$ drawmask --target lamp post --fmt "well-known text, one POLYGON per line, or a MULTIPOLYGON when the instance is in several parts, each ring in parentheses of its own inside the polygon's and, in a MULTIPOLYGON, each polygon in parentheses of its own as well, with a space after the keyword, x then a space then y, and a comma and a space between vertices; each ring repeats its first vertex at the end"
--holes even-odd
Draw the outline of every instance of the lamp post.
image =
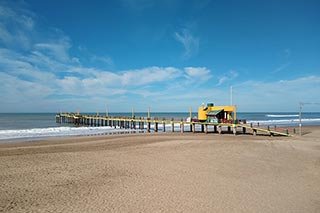
POLYGON ((302 106, 304 105, 308 105, 306 104, 311 105, 320 105, 320 103, 311 103, 299 102, 299 135, 302 136, 302 106))
POLYGON ((303 104, 301 101, 299 104, 299 134, 301 137, 302 133, 302 123, 301 119, 302 109, 303 104))
POLYGON ((109 111, 108 113, 109 109, 108 111, 108 106, 106 106, 106 117, 109 117, 109 111))

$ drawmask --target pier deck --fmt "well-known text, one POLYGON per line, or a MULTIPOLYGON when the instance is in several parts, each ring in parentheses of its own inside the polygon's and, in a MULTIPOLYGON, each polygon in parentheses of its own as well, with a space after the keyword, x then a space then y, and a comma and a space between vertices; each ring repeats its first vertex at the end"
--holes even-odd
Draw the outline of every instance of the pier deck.
POLYGON ((104 116, 94 115, 88 115, 73 113, 58 113, 56 116, 56 123, 70 123, 75 125, 90 126, 108 126, 116 128, 145 130, 147 133, 152 131, 157 132, 161 129, 164 133, 168 125, 170 126, 172 132, 176 131, 180 131, 181 133, 186 132, 185 126, 189 126, 189 132, 199 132, 209 133, 209 127, 212 129, 213 126, 213 132, 221 134, 223 133, 242 134, 250 134, 254 135, 261 134, 273 136, 291 136, 287 129, 283 132, 272 130, 268 127, 266 129, 246 124, 215 123, 204 122, 188 121, 174 119, 156 118, 151 118, 119 117, 104 116), (162 128, 159 128, 159 125, 162 125, 162 128))

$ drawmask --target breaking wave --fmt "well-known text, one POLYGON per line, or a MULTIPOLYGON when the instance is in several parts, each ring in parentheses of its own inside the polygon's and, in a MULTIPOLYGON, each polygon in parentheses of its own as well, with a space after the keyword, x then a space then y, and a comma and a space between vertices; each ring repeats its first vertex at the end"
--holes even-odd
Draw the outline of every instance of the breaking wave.
MULTIPOLYGON (((299 119, 281 119, 277 120, 250 120, 246 122, 256 124, 258 123, 264 125, 278 124, 285 125, 290 125, 297 124, 299 123, 299 119)), ((301 122, 305 124, 311 124, 320 123, 320 118, 304 118, 306 119, 301 119, 301 122)))
POLYGON ((299 115, 297 114, 290 114, 292 115, 288 114, 267 114, 266 117, 273 117, 278 118, 293 117, 299 117, 299 115))
POLYGON ((50 127, 48 128, 36 128, 30 129, 8 130, 0 130, 0 140, 7 139, 31 138, 53 137, 54 136, 70 136, 100 134, 106 133, 112 131, 117 131, 111 127, 50 127))
MULTIPOLYGON (((121 129, 118 127, 116 128, 108 126, 92 127, 58 127, 38 128, 24 129, 4 130, 0 130, 0 140, 11 139, 17 139, 40 138, 60 136, 75 136, 92 135, 96 135, 114 133, 129 132, 144 131, 147 127, 146 123, 144 126, 144 130, 134 129, 121 129)), ((176 123, 174 126, 175 131, 178 131, 180 129, 180 125, 176 123)), ((171 131, 172 129, 172 125, 167 123, 165 128, 171 131)), ((158 130, 161 131, 163 130, 163 125, 159 125, 158 130)), ((155 127, 154 124, 150 126, 153 131, 155 127)), ((187 127, 191 125, 185 125, 187 127)))

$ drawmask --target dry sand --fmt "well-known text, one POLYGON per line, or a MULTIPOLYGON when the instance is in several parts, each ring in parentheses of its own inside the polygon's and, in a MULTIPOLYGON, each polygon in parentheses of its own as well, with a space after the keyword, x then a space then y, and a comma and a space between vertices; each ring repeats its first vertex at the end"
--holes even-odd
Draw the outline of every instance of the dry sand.
POLYGON ((67 138, 57 138, 34 142, 0 144, 0 212, 320 212, 320 127, 310 128, 310 132, 302 137, 273 137, 240 135, 188 134, 142 134, 138 135, 67 138))

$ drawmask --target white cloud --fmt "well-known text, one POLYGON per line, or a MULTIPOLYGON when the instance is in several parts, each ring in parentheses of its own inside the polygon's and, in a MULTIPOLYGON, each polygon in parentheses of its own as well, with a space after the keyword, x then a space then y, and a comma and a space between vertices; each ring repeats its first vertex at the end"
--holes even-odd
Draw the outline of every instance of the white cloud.
POLYGON ((114 63, 111 57, 107 56, 100 56, 92 55, 91 60, 91 61, 95 62, 99 61, 97 62, 102 62, 108 65, 113 65, 114 63))
MULTIPOLYGON (((39 34, 35 28, 33 33, 38 33, 35 40, 28 37, 29 30, 34 27, 36 23, 26 10, 25 16, 19 15, 22 19, 19 23, 15 20, 18 16, 13 10, 9 9, 5 11, 10 18, 10 22, 4 21, 0 18, 1 29, 6 29, 7 24, 15 21, 16 27, 23 23, 28 26, 15 31, 22 34, 19 39, 22 43, 24 35, 28 44, 28 48, 21 51, 20 47, 10 46, 10 39, 17 40, 18 35, 13 35, 11 31, 7 31, 7 35, 1 37, 6 39, 6 43, 5 48, 0 49, 0 65, 1 83, 0 90, 3 102, 0 111, 18 110, 17 103, 28 103, 29 109, 34 106, 36 111, 37 106, 41 104, 48 104, 52 101, 69 105, 65 97, 71 97, 69 101, 79 100, 83 103, 95 98, 99 100, 108 97, 121 101, 125 101, 127 96, 134 95, 136 98, 151 97, 155 95, 160 96, 173 92, 171 85, 178 84, 185 81, 187 85, 189 78, 205 80, 209 71, 204 67, 189 67, 180 69, 173 67, 146 67, 141 69, 125 70, 114 72, 103 69, 82 65, 79 58, 70 55, 71 41, 66 35, 58 29, 49 29, 46 38, 39 34), (15 107, 11 104, 15 102, 15 107)), ((87 56, 88 61, 99 61, 108 64, 113 64, 111 57, 107 56, 101 57, 91 53, 84 48, 80 48, 81 53, 87 56)), ((20 111, 28 110, 21 106, 20 111)))
POLYGON ((187 79, 195 81, 205 81, 211 78, 212 77, 211 72, 210 70, 205 67, 186 67, 184 69, 186 76, 187 79))
POLYGON ((30 48, 30 44, 32 43, 32 36, 35 24, 34 21, 33 13, 29 11, 19 8, 18 2, 15 6, 17 7, 14 10, 9 7, 5 5, 0 3, 0 42, 8 47, 13 47, 22 49, 26 50, 30 48))
POLYGON ((181 33, 177 32, 176 31, 174 35, 176 40, 182 44, 184 48, 184 52, 183 57, 186 59, 190 58, 192 56, 197 54, 198 53, 199 45, 199 38, 194 37, 188 29, 183 29, 181 33))
POLYGON ((35 51, 41 52, 44 55, 48 56, 52 58, 52 56, 55 60, 63 62, 67 62, 70 61, 69 53, 68 52, 71 46, 69 38, 65 37, 63 37, 53 42, 47 43, 37 43, 34 45, 35 51))
POLYGON ((3 72, 9 74, 13 76, 20 76, 20 77, 29 79, 29 81, 41 80, 52 80, 54 76, 54 74, 40 70, 34 65, 27 60, 24 60, 27 58, 20 54, 12 51, 4 49, 0 49, 0 72, 3 72))
MULTIPOLYGON (((183 68, 154 66, 137 69, 133 69, 114 71, 81 64, 84 58, 75 57, 70 54, 71 40, 59 30, 49 30, 50 36, 44 37, 39 34, 33 38, 30 33, 37 33, 35 18, 27 12, 19 14, 0 5, 0 41, 3 46, 0 50, 0 96, 1 100, 0 111, 54 111, 59 109, 68 110, 95 111, 105 107, 106 99, 115 110, 131 110, 127 108, 128 103, 135 104, 137 110, 146 109, 146 103, 156 107, 152 110, 180 111, 189 104, 196 108, 201 102, 212 101, 218 104, 227 104, 229 91, 225 91, 219 88, 221 84, 237 79, 238 73, 233 70, 218 78, 218 84, 204 87, 200 87, 196 82, 203 83, 212 77, 211 71, 205 67, 187 67, 183 68), (14 31, 8 29, 8 24, 16 23, 14 31), (24 46, 22 50, 13 43, 24 46)), ((264 82, 250 81, 234 86, 234 100, 242 110, 286 110, 294 109, 299 101, 308 102, 319 102, 320 76, 307 76, 295 79, 272 82, 264 82)), ((193 37, 189 31, 185 30, 175 34, 176 39, 183 44, 185 51, 184 57, 190 57, 198 52, 199 39, 193 37)), ((93 54, 87 54, 87 59, 100 61, 107 64, 113 64, 111 57, 107 56, 100 57, 93 54)))
POLYGON ((238 76, 238 72, 234 70, 230 70, 228 73, 220 77, 219 77, 217 86, 219 86, 225 83, 234 79, 238 76))
POLYGON ((162 82, 169 81, 177 77, 182 73, 179 69, 171 67, 162 68, 158 67, 148 67, 150 68, 146 68, 139 70, 131 70, 122 72, 121 77, 121 83, 124 85, 136 85, 134 86, 141 85, 150 84, 158 82, 162 82))
POLYGON ((12 38, 11 35, 3 24, 0 23, 0 40, 4 43, 6 44, 7 43, 11 42, 12 38))
POLYGON ((0 80, 1 78, 0 91, 1 91, 0 96, 2 100, 2 104, 13 103, 18 104, 23 110, 23 104, 26 102, 39 102, 49 94, 53 93, 53 89, 48 86, 45 84, 40 84, 37 82, 33 82, 21 79, 15 76, 0 72, 0 80))
MULTIPOLYGON (((320 76, 307 76, 289 80, 282 80, 270 82, 248 81, 233 87, 235 103, 241 106, 242 111, 244 109, 248 111, 298 111, 298 104, 300 101, 305 102, 320 102, 320 96, 318 91, 320 91, 320 76)), ((320 111, 319 106, 310 106, 309 110, 320 111)))

